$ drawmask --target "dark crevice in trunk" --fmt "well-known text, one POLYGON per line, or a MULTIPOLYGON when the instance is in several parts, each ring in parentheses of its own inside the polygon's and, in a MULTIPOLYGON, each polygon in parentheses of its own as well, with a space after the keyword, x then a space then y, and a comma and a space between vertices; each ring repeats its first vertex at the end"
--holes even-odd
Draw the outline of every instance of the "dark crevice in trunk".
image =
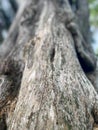
POLYGON ((53 62, 54 61, 55 53, 55 48, 52 48, 50 56, 50 61, 53 62))
POLYGON ((0 130, 7 130, 7 127, 5 114, 3 114, 1 118, 0 116, 0 130))

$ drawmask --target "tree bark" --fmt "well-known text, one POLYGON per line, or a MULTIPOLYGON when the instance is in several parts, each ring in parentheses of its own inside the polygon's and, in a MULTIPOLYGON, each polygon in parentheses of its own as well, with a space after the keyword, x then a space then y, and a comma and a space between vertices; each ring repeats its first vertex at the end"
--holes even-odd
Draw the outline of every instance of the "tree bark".
POLYGON ((25 7, 24 12, 21 17, 19 27, 19 32, 16 44, 13 49, 5 59, 0 64, 1 75, 0 78, 0 118, 1 116, 0 124, 0 128, 10 130, 88 130, 97 129, 98 119, 98 96, 96 91, 90 80, 91 76, 88 80, 87 74, 95 71, 96 67, 96 59, 91 47, 90 48, 90 44, 86 44, 86 40, 83 35, 84 34, 81 30, 80 24, 78 24, 74 14, 67 0, 29 0, 25 7), (89 70, 86 72, 81 66, 81 61, 83 61, 85 68, 89 67, 89 70))

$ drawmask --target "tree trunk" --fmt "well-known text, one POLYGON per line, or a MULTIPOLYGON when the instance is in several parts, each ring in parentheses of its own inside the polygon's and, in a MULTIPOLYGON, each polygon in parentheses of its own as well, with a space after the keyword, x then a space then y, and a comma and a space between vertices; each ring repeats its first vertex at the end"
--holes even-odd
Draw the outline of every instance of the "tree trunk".
MULTIPOLYGON (((73 12, 71 6, 67 0, 29 0, 25 5, 24 11, 21 17, 19 26, 18 31, 17 41, 11 52, 9 54, 5 59, 1 60, 0 65, 1 74, 0 79, 0 128, 3 130, 90 130, 97 129, 98 119, 98 96, 96 91, 90 80, 91 77, 95 71, 96 67, 96 58, 90 45, 86 43, 89 37, 84 38, 84 32, 81 31, 82 24, 78 24, 77 19, 75 16, 78 17, 77 13, 73 12)), ((87 30, 89 33, 89 29, 87 25, 87 30)))

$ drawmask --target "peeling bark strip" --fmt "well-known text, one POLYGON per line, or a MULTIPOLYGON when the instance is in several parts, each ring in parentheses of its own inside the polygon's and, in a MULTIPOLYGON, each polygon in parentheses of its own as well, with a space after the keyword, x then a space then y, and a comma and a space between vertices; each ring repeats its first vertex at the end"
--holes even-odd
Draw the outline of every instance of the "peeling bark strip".
POLYGON ((94 63, 96 63, 96 59, 92 50, 89 44, 87 46, 79 28, 80 26, 75 19, 75 14, 73 13, 68 1, 66 0, 29 0, 20 19, 19 30, 18 38, 16 44, 11 52, 3 62, 3 66, 0 66, 1 73, 0 78, 0 128, 10 130, 92 130, 95 124, 98 125, 98 96, 92 84, 87 78, 80 65, 77 55, 84 60, 84 64, 89 63, 90 67, 90 71, 95 69, 94 63), (70 26, 74 24, 76 26, 70 26), (86 49, 86 51, 83 50, 86 49))

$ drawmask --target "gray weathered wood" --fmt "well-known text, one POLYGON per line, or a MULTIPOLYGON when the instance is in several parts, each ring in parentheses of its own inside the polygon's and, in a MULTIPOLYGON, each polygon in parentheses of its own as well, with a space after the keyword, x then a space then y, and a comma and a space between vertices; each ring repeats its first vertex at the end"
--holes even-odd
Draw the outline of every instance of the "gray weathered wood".
MULTIPOLYGON (((78 59, 76 50, 78 49, 76 45, 75 38, 72 32, 73 26, 70 30, 67 25, 70 21, 70 15, 72 22, 79 26, 72 18, 74 15, 69 5, 67 0, 65 0, 64 9, 59 1, 53 0, 30 0, 25 8, 24 12, 20 21, 19 32, 18 39, 16 45, 6 59, 1 63, 0 70, 0 87, 1 91, 0 100, 0 105, 1 109, 0 112, 0 116, 5 124, 8 130, 70 130, 88 130, 97 129, 97 125, 95 129, 94 126, 98 124, 98 95, 90 81, 81 67, 80 63, 78 59)), ((74 34, 81 41, 80 47, 82 46, 84 50, 86 46, 83 46, 83 39, 80 38, 81 32, 78 27, 79 35, 74 34)), ((91 59, 93 63, 94 61, 93 57, 94 55, 92 51, 91 59)), ((89 55, 89 49, 87 53, 89 55)), ((0 126, 2 126, 2 120, 0 126)))

